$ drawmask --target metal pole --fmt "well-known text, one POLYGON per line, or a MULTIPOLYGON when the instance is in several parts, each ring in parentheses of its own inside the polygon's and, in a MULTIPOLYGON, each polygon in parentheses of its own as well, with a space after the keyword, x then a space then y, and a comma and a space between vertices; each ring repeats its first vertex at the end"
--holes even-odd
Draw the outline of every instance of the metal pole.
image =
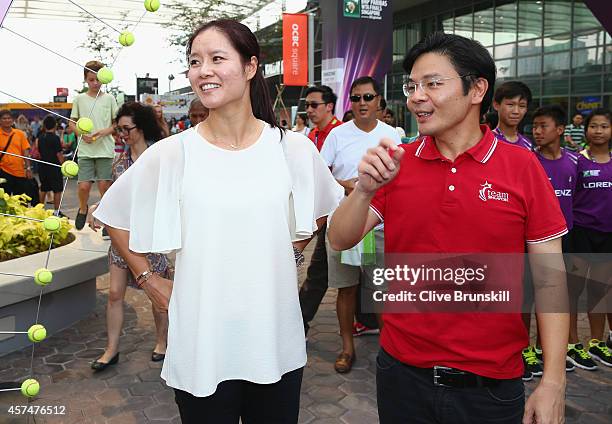
POLYGON ((314 85, 314 54, 315 42, 314 19, 314 13, 309 13, 308 16, 308 69, 308 79, 309 85, 314 85))

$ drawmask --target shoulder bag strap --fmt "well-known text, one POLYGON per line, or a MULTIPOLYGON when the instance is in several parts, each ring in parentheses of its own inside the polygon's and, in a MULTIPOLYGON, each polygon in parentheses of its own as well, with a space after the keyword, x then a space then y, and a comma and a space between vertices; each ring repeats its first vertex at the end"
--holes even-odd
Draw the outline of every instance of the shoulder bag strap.
POLYGON ((8 150, 8 149, 12 141, 13 135, 14 137, 14 132, 11 132, 11 133, 7 142, 7 143, 3 149, 2 153, 0 155, 0 162, 8 150))

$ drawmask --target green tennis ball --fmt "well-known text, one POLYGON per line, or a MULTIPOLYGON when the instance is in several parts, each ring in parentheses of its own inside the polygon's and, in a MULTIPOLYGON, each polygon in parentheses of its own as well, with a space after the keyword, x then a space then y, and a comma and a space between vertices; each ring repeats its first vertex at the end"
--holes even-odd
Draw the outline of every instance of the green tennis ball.
POLYGON ((31 326, 28 330, 28 337, 31 342, 39 342, 45 339, 47 334, 45 327, 39 324, 36 324, 31 326))
POLYGON ((69 160, 64 162, 61 166, 61 171, 63 175, 70 178, 75 177, 77 176, 79 171, 79 167, 77 163, 73 161, 69 160))
POLYGON ((38 381, 34 379, 27 379, 22 383, 21 388, 21 392, 24 396, 28 397, 32 397, 36 396, 39 392, 40 388, 40 385, 38 381))
POLYGON ((93 131, 93 126, 94 128, 93 122, 90 118, 84 117, 81 118, 77 120, 77 128, 80 134, 87 134, 93 131))
POLYGON ((144 3, 145 9, 150 12, 154 12, 158 10, 160 6, 160 4, 159 0, 145 0, 144 3))
POLYGON ((45 286, 51 283, 53 278, 53 275, 51 271, 45 268, 41 268, 36 271, 35 272, 34 276, 34 280, 36 284, 41 286, 45 286))
POLYGON ((110 83, 113 79, 113 72, 107 67, 103 67, 97 71, 97 80, 103 84, 107 84, 110 83))
POLYGON ((120 34, 119 39, 120 44, 124 46, 130 46, 134 43, 135 39, 133 33, 132 33, 128 31, 125 31, 120 34))
POLYGON ((60 229, 61 223, 61 221, 59 217, 55 216, 50 216, 46 218, 45 218, 43 222, 43 225, 44 229, 50 232, 56 232, 60 229))

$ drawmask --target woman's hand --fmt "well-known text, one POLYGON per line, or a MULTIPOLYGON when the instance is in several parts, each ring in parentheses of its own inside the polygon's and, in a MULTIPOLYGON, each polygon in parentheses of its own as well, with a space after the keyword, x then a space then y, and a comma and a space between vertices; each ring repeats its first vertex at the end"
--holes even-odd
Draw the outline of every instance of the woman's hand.
POLYGON ((101 223, 93 217, 93 212, 97 209, 98 205, 94 204, 94 205, 90 206, 88 211, 87 222, 89 227, 95 232, 99 229, 101 228, 101 223))
POLYGON ((154 306, 160 311, 167 311, 170 298, 173 286, 173 281, 164 278, 154 273, 143 285, 142 287, 154 306))

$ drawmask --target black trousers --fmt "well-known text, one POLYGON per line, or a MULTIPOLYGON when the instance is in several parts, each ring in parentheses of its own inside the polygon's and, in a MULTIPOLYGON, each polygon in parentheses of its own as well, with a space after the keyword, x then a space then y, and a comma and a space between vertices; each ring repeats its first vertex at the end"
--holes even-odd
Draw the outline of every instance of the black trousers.
POLYGON ((307 272, 307 276, 299 291, 299 298, 305 330, 308 331, 310 322, 314 317, 328 288, 328 268, 327 255, 325 243, 326 223, 320 230, 317 236, 316 243, 307 272))
POLYGON ((181 418, 182 424, 238 424, 239 420, 244 424, 294 424, 298 422, 299 411, 300 391, 303 372, 303 367, 283 375, 280 381, 270 384, 258 384, 242 380, 232 380, 221 382, 214 394, 206 397, 196 397, 187 392, 175 389, 175 400, 178 406, 181 418))
POLYGON ((405 365, 381 349, 377 358, 377 399, 380 424, 396 424, 400 423, 425 424, 521 424, 524 411, 525 397, 523 382, 519 379, 504 380, 494 387, 457 388, 434 386, 431 370, 421 369, 405 365))
POLYGON ((36 180, 23 177, 18 177, 1 170, 0 171, 0 178, 7 180, 1 186, 7 194, 12 195, 26 194, 31 198, 30 205, 35 207, 39 202, 39 197, 38 184, 36 180))

